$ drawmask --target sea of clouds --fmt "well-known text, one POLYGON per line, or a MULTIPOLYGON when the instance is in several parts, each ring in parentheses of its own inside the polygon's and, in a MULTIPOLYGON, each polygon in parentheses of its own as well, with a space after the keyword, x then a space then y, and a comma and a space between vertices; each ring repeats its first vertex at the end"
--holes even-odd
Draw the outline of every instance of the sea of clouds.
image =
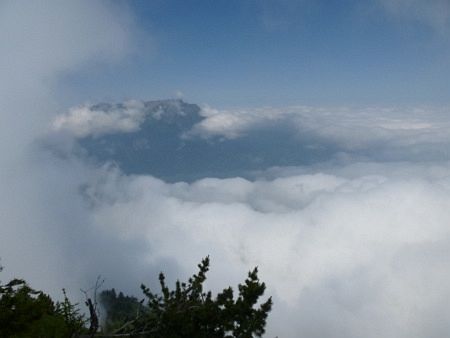
POLYGON ((76 298, 79 288, 89 287, 99 273, 107 279, 106 286, 137 293, 140 282, 156 287, 157 272, 165 270, 171 281, 189 276, 201 258, 209 254, 213 263, 207 286, 215 290, 241 282, 250 268, 259 266, 261 279, 268 284, 267 294, 274 297, 275 305, 268 324, 268 337, 390 337, 394 338, 445 337, 450 329, 450 225, 449 108, 302 107, 220 110, 204 107, 202 112, 204 119, 180 138, 199 138, 209 142, 224 142, 254 135, 270 126, 289 126, 289 133, 298 133, 298 142, 312 141, 310 146, 334 148, 329 161, 300 166, 264 168, 245 178, 239 176, 222 179, 207 177, 191 182, 167 182, 150 175, 126 175, 111 163, 95 164, 77 151, 76 138, 92 133, 133 132, 142 120, 138 103, 131 104, 132 113, 98 111, 93 117, 87 108, 77 115, 78 107, 61 114, 62 104, 54 97, 53 90, 61 73, 75 71, 93 62, 114 63, 127 55, 133 29, 125 12, 108 2, 37 2, 5 1, 0 4, 0 52, 0 141, 0 256, 5 267, 1 281, 15 276, 27 278, 33 286, 58 296, 60 288, 67 287, 76 298), (39 142, 52 133, 55 127, 64 129, 69 141, 63 156, 46 151, 39 142))
MULTIPOLYGON (((450 213, 450 167, 445 155, 448 141, 438 121, 443 115, 420 111, 421 120, 412 111, 409 119, 373 122, 383 115, 382 111, 371 110, 372 114, 346 111, 344 116, 337 111, 340 124, 348 127, 340 130, 339 125, 330 123, 330 128, 316 128, 328 145, 332 137, 340 155, 328 162, 296 167, 277 167, 254 172, 252 178, 235 177, 222 179, 208 177, 191 182, 168 183, 149 175, 124 175, 116 167, 103 168, 104 172, 84 187, 83 196, 90 205, 90 216, 94 228, 114 235, 124 242, 141 242, 145 245, 137 254, 152 267, 165 262, 177 273, 185 277, 200 258, 206 254, 211 255, 213 265, 210 286, 216 289, 226 282, 236 284, 250 267, 259 266, 262 279, 267 282, 269 294, 274 296, 276 304, 269 327, 271 335, 318 337, 407 337, 442 336, 449 329, 445 320, 450 314, 445 305, 450 295, 448 261, 450 254, 450 213), (403 150, 408 154, 408 161, 392 161, 393 153, 403 150), (351 124, 359 125, 367 132, 360 132, 351 124), (376 153, 377 145, 386 158, 376 153)), ((226 137, 244 137, 245 129, 238 124, 239 133, 232 131, 230 123, 220 133, 226 137)), ((211 132, 207 118, 192 130, 211 132)), ((280 114, 282 119, 296 120, 291 114, 280 114)), ((263 125, 258 117, 251 129, 263 125)), ((326 120, 317 111, 314 119, 326 120)), ((240 113, 235 113, 231 121, 239 120, 240 113)), ((215 120, 212 132, 217 133, 215 120)), ((220 119, 228 118, 228 111, 220 119)))

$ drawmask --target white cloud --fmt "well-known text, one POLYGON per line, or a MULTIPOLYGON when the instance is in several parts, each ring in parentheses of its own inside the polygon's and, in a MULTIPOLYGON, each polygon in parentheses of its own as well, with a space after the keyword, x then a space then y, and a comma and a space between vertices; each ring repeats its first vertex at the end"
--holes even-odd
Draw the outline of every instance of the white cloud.
POLYGON ((134 100, 125 102, 122 106, 112 106, 106 111, 100 107, 87 105, 71 108, 68 113, 57 116, 52 125, 54 131, 66 131, 77 137, 84 137, 89 135, 98 136, 103 134, 119 132, 124 133, 130 132, 138 130, 145 117, 144 102, 134 100))
MULTIPOLYGON (((447 109, 427 108, 397 109, 391 108, 333 108, 293 107, 280 109, 269 108, 221 111, 206 107, 202 113, 205 119, 195 126, 186 137, 237 139, 251 143, 253 136, 278 128, 297 135, 300 140, 320 144, 333 144, 342 152, 370 154, 390 151, 389 161, 404 153, 413 154, 414 161, 388 162, 382 155, 377 162, 357 162, 351 155, 345 165, 334 162, 303 167, 275 168, 255 174, 257 178, 250 180, 238 177, 225 179, 206 178, 190 183, 168 183, 150 176, 127 176, 115 170, 102 170, 85 183, 83 193, 91 207, 86 213, 95 234, 112 234, 121 249, 127 243, 144 243, 132 255, 144 266, 165 268, 161 262, 171 262, 170 277, 186 277, 201 257, 211 254, 212 268, 208 287, 215 289, 240 282, 248 269, 255 265, 260 266, 261 278, 268 283, 268 293, 275 296, 275 306, 270 318, 268 336, 347 337, 442 337, 449 329, 450 312, 446 307, 446 300, 450 295, 450 274, 447 264, 449 258, 450 234, 448 209, 450 205, 450 165, 444 156, 430 163, 426 153, 449 148, 447 109)), ((125 248, 123 254, 128 256, 131 248, 125 248)), ((133 276, 143 276, 138 271, 133 276)))
POLYGON ((60 76, 99 62, 116 62, 129 53, 131 39, 129 35, 133 28, 125 7, 106 1, 29 1, 0 1, 0 103, 0 256, 5 269, 2 273, 1 281, 14 276, 26 278, 33 286, 58 294, 60 289, 65 286, 75 293, 86 279, 85 273, 90 269, 81 268, 81 264, 87 256, 75 258, 75 253, 95 251, 93 242, 82 238, 89 234, 89 217, 85 212, 83 202, 77 195, 78 187, 92 174, 86 166, 76 161, 63 163, 40 152, 35 141, 47 131, 49 122, 60 108, 54 93, 60 76))
POLYGON ((67 113, 57 115, 53 120, 51 124, 51 128, 52 132, 68 134, 77 138, 83 138, 87 136, 91 136, 98 137, 107 134, 129 133, 134 132, 139 130, 142 123, 152 119, 156 122, 162 120, 169 121, 180 117, 184 117, 188 114, 197 114, 197 110, 186 112, 183 106, 184 102, 178 98, 174 100, 160 100, 150 101, 130 100, 120 103, 115 103, 86 104, 70 108, 67 113))
POLYGON ((447 123, 445 114, 448 112, 448 108, 410 108, 376 107, 327 107, 299 106, 275 108, 268 107, 264 108, 228 110, 218 110, 207 106, 202 109, 202 115, 206 118, 196 125, 191 133, 205 137, 223 136, 229 138, 242 137, 246 132, 273 124, 280 121, 284 122, 295 127, 300 131, 310 131, 330 138, 343 139, 349 130, 352 134, 347 138, 351 139, 358 134, 368 134, 367 138, 375 139, 384 137, 388 138, 399 133, 412 133, 416 136, 422 133, 433 133, 433 139, 437 138, 433 131, 440 131, 444 128, 443 124, 447 123))
POLYGON ((296 106, 283 108, 265 108, 234 110, 219 110, 205 107, 201 114, 206 118, 193 127, 186 137, 221 138, 231 139, 242 138, 257 133, 267 132, 269 138, 270 130, 279 129, 284 130, 285 135, 296 137, 300 145, 309 142, 309 147, 333 147, 336 151, 356 153, 378 159, 382 158, 387 159, 417 158, 422 160, 428 155, 436 154, 437 157, 448 156, 447 148, 450 143, 450 135, 448 131, 450 124, 447 117, 449 108, 445 107, 439 108, 434 107, 410 108, 374 107, 319 107, 296 106))
POLYGON ((117 6, 107 1, 101 1, 93 2, 85 0, 75 2, 67 1, 44 1, 40 0, 31 2, 20 0, 16 1, 3 1, 1 5, 2 9, 1 32, 1 38, 4 42, 1 47, 1 58, 3 65, 2 69, 14 75, 16 70, 23 74, 29 72, 30 78, 37 80, 39 76, 46 78, 53 76, 59 71, 67 71, 75 69, 84 63, 93 60, 110 62, 122 58, 130 49, 130 38, 131 26, 130 19, 125 7, 117 6), (9 69, 4 64, 21 66, 14 69, 9 69))
POLYGON ((3 94, 0 99, 0 112, 2 120, 0 127, 0 150, 3 156, 17 155, 18 151, 14 152, 9 151, 13 147, 17 150, 27 146, 38 135, 44 133, 48 126, 48 122, 58 109, 57 99, 52 96, 54 87, 60 75, 73 71, 94 62, 114 62, 125 56, 131 50, 130 35, 132 29, 126 9, 106 1, 31 1, 17 0, 19 1, 1 1, 0 6, 0 85, 0 90, 3 94))
POLYGON ((197 136, 205 137, 205 138, 213 136, 222 136, 229 139, 232 139, 240 137, 248 131, 258 127, 258 126, 285 118, 287 114, 283 114, 283 112, 273 109, 265 109, 233 110, 219 110, 205 105, 202 109, 201 114, 205 119, 200 122, 190 131, 185 135, 186 137, 197 136))
POLYGON ((98 185, 92 185, 86 192, 95 205, 93 216, 98 227, 118 235, 125 240, 146 239, 148 254, 141 254, 150 262, 167 259, 176 261, 187 273, 203 255, 211 254, 213 267, 210 284, 213 288, 240 281, 246 269, 257 264, 260 268, 262 278, 269 284, 269 293, 275 295, 276 301, 270 328, 270 335, 325 337, 426 337, 444 333, 450 316, 444 300, 450 297, 450 271, 447 266, 450 244, 450 215, 450 167, 448 163, 431 165, 404 163, 357 163, 347 166, 320 171, 303 167, 304 172, 274 179, 250 181, 241 178, 223 179, 207 178, 190 184, 180 183, 169 184, 148 176, 128 177, 115 173, 98 185), (436 314, 442 319, 433 323, 436 314))

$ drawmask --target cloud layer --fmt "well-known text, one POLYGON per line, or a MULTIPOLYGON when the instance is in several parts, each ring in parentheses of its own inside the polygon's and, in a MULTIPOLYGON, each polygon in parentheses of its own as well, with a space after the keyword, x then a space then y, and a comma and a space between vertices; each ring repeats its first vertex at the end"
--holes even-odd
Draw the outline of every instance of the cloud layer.
MULTIPOLYGON (((52 127, 81 139, 91 135, 102 141, 103 136, 138 133, 148 117, 141 101, 131 101, 122 105, 79 106, 54 119, 60 107, 52 93, 61 73, 74 71, 92 63, 117 61, 129 52, 131 26, 127 15, 109 2, 29 2, 11 1, 0 4, 0 70, 0 115, 0 168, 0 255, 6 268, 1 280, 14 276, 25 277, 34 286, 57 294, 62 286, 74 292, 89 285, 99 273, 107 277, 107 286, 133 292, 141 282, 156 286, 156 271, 165 270, 171 279, 188 276, 202 256, 211 254, 212 266, 208 287, 215 289, 238 283, 252 266, 258 265, 269 292, 275 297, 275 306, 270 318, 268 336, 299 337, 376 337, 399 338, 444 337, 449 331, 450 270, 448 266, 450 247, 449 209, 450 205, 449 124, 448 109, 336 108, 304 107, 216 110, 204 107, 199 118, 190 120, 186 125, 176 123, 186 115, 171 115, 173 119, 161 132, 158 145, 169 152, 180 145, 181 163, 188 164, 189 142, 205 144, 204 163, 221 157, 223 165, 252 154, 269 154, 274 161, 264 166, 252 156, 253 174, 238 172, 228 178, 205 177, 189 182, 175 180, 171 183, 148 174, 130 175, 118 169, 109 161, 93 164, 71 148, 60 157, 41 148, 36 140, 52 127), (312 154, 324 149, 323 158, 287 168, 277 155, 287 149, 286 157, 309 148, 312 154), (176 143, 168 142, 167 132, 176 143)), ((164 118, 161 114, 152 115, 152 121, 164 118)))
POLYGON ((323 107, 301 106, 270 108, 219 110, 206 106, 202 107, 179 100, 163 100, 159 101, 133 101, 115 104, 106 103, 72 108, 67 114, 60 115, 53 123, 53 127, 59 134, 75 136, 90 157, 101 163, 109 161, 115 163, 127 174, 150 174, 170 181, 183 180, 190 181, 208 176, 223 177, 243 176, 251 177, 253 171, 265 170, 275 166, 300 166, 331 162, 345 163, 351 161, 436 161, 449 160, 448 107, 323 107))
POLYGON ((297 106, 299 107, 246 109, 242 110, 226 110, 220 111, 206 107, 202 112, 205 119, 195 125, 188 135, 197 136, 208 138, 220 137, 228 139, 243 138, 255 131, 268 131, 266 136, 270 138, 270 130, 282 128, 290 135, 295 137, 298 144, 309 144, 310 148, 333 147, 335 153, 347 153, 379 160, 423 160, 429 158, 440 160, 448 157, 447 147, 450 143, 448 114, 449 108, 423 107, 398 108, 389 107, 319 107, 297 106))
POLYGON ((253 181, 240 178, 222 179, 207 178, 191 183, 167 183, 149 176, 130 177, 111 172, 107 179, 85 190, 86 198, 94 204, 93 215, 96 226, 120 236, 123 240, 144 240, 148 246, 145 257, 148 262, 175 261, 184 276, 206 252, 212 256, 213 266, 211 284, 216 289, 226 281, 236 283, 250 266, 258 265, 271 293, 276 297, 276 305, 270 327, 270 335, 321 337, 411 337, 442 336, 449 328, 447 324, 450 312, 445 306, 450 293, 450 273, 447 267, 449 242, 450 170, 447 163, 430 165, 363 163, 356 164, 320 171, 303 168, 303 172, 279 174, 275 179, 261 178, 253 181))
POLYGON ((447 108, 329 108, 295 107, 220 111, 205 107, 200 113, 204 117, 186 132, 174 135, 184 142, 204 142, 223 150, 223 143, 250 144, 260 137, 270 137, 270 130, 283 130, 299 145, 308 142, 315 149, 333 146, 332 159, 339 153, 344 159, 287 167, 275 167, 255 172, 246 179, 238 176, 224 179, 210 177, 192 181, 169 183, 150 175, 125 175, 118 169, 105 167, 83 186, 83 199, 89 206, 90 225, 98 233, 112 233, 120 243, 145 243, 135 254, 150 267, 168 264, 169 276, 187 276, 200 257, 210 254, 214 263, 209 286, 217 290, 225 282, 236 285, 250 267, 257 265, 277 302, 269 324, 269 336, 344 337, 439 337, 447 333, 450 313, 445 307, 450 291, 450 273, 446 265, 449 258, 450 234, 448 209, 450 205, 450 168, 446 152, 449 142, 447 108))

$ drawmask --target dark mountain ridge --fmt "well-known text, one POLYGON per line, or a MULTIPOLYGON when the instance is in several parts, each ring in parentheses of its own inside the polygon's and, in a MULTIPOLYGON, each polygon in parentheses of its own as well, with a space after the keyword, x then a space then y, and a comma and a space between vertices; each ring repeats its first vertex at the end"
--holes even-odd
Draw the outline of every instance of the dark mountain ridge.
MULTIPOLYGON (((145 118, 138 130, 124 133, 115 133, 98 136, 89 136, 79 139, 79 143, 87 152, 90 157, 101 163, 114 161, 126 174, 149 174, 170 181, 184 180, 189 181, 208 176, 219 177, 248 176, 251 171, 277 166, 286 166, 303 164, 325 159, 330 153, 329 149, 312 149, 307 146, 303 146, 297 132, 289 125, 274 124, 258 130, 249 132, 244 136, 234 139, 214 137, 206 139, 196 136, 184 137, 195 125, 204 119, 199 106, 179 100, 144 101, 144 112, 145 118)), ((106 112, 127 108, 122 104, 101 103, 89 107, 93 110, 100 110, 106 112)))

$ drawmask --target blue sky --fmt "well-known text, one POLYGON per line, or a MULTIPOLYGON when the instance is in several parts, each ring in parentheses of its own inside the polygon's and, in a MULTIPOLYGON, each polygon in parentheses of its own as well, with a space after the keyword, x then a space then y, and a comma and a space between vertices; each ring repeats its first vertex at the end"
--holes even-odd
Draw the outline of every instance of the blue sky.
POLYGON ((445 1, 435 0, 429 2, 429 10, 425 9, 426 2, 414 0, 398 0, 390 2, 384 0, 346 1, 326 0, 232 1, 170 1, 135 1, 119 9, 131 17, 135 31, 132 52, 119 64, 92 67, 80 73, 66 74, 64 83, 71 88, 74 102, 82 100, 121 100, 127 98, 152 99, 174 97, 178 91, 183 93, 186 100, 198 103, 207 103, 218 107, 305 104, 356 104, 383 105, 444 104, 449 102, 449 88, 450 62, 448 6, 445 1), (448 13, 441 14, 443 7, 448 13))

